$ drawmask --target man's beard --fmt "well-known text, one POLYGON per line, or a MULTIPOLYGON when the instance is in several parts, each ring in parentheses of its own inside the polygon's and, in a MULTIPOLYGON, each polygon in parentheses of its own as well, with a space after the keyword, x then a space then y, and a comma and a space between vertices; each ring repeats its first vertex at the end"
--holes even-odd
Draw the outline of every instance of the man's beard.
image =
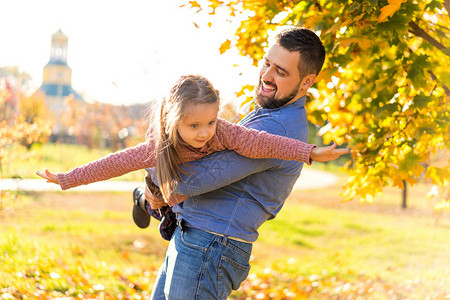
POLYGON ((256 101, 258 105, 262 108, 272 109, 281 107, 295 98, 299 90, 300 86, 300 81, 297 85, 289 95, 283 98, 279 99, 275 99, 277 88, 274 84, 268 83, 270 84, 265 84, 275 88, 275 93, 274 91, 273 96, 264 96, 260 94, 260 91, 262 83, 260 79, 260 81, 256 91, 256 101))

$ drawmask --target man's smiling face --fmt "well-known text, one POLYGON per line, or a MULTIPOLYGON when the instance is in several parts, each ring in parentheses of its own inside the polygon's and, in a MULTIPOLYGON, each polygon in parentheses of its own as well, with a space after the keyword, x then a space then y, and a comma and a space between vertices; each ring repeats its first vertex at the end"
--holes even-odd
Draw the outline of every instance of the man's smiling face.
POLYGON ((263 65, 260 71, 260 80, 256 92, 256 100, 259 106, 266 108, 276 108, 295 101, 301 97, 303 92, 300 88, 301 79, 298 68, 300 56, 299 52, 290 52, 279 45, 275 43, 269 50, 264 59, 263 65))

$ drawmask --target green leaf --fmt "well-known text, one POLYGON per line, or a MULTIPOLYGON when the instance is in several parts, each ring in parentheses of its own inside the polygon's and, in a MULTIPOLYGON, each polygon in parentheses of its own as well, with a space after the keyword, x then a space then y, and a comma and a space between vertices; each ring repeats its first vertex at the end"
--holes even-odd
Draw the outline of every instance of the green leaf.
POLYGON ((433 11, 434 13, 435 9, 442 9, 442 1, 438 1, 434 0, 432 1, 425 6, 425 9, 429 9, 432 13, 433 11))
POLYGON ((350 13, 354 12, 355 11, 360 8, 360 4, 355 2, 355 3, 348 8, 347 12, 350 13))
POLYGON ((427 106, 431 99, 431 97, 423 95, 418 95, 414 97, 413 102, 413 106, 419 108, 423 108, 427 106))
POLYGON ((407 76, 411 81, 416 88, 425 87, 430 83, 428 83, 429 75, 426 75, 425 70, 430 68, 430 64, 428 60, 429 56, 424 54, 422 55, 413 55, 413 61, 409 67, 410 68, 408 72, 407 76))
POLYGON ((401 110, 401 108, 399 104, 395 103, 391 103, 384 105, 385 106, 379 108, 376 110, 374 115, 377 119, 381 117, 385 117, 390 116, 395 112, 401 110))
MULTIPOLYGON (((408 26, 410 19, 404 15, 396 14, 392 17, 391 17, 389 21, 387 22, 380 23, 376 25, 377 28, 380 32, 381 33, 386 36, 392 35, 397 36, 400 34, 407 34, 408 26)), ((393 44, 397 44, 399 42, 397 42, 393 44)))

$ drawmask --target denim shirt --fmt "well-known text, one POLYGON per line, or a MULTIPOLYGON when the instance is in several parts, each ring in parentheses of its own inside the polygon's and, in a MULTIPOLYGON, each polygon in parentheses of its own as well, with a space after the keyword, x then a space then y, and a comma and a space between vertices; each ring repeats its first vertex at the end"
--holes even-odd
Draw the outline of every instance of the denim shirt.
MULTIPOLYGON (((183 202, 173 207, 178 219, 184 219, 188 225, 202 230, 210 231, 242 239, 252 243, 258 236, 258 228, 267 220, 273 219, 283 206, 301 172, 303 163, 295 161, 286 161, 275 159, 252 159, 244 157, 232 151, 225 150, 183 165, 189 173, 181 176, 182 180, 178 186, 176 192, 191 197, 183 202)), ((258 108, 252 112, 240 122, 241 125, 270 133, 288 137, 307 142, 308 136, 308 128, 305 107, 305 96, 292 103, 276 109, 268 109, 258 108)))

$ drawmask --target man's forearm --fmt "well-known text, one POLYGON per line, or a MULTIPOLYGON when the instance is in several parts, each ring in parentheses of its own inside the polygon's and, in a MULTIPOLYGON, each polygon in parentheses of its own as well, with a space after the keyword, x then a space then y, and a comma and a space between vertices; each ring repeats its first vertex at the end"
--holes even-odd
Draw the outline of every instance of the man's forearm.
POLYGON ((279 160, 269 159, 253 159, 244 157, 234 152, 225 150, 213 154, 199 160, 184 165, 189 174, 183 174, 175 192, 187 196, 194 196, 212 191, 228 185, 232 183, 240 180, 252 174, 264 171, 273 166, 279 164, 279 160))
MULTIPOLYGON (((206 193, 228 185, 232 183, 240 180, 252 174, 264 171, 280 162, 279 160, 271 159, 253 159, 244 157, 232 151, 227 150, 215 153, 198 160, 183 165, 188 174, 181 174, 181 180, 178 184, 175 193, 189 197, 206 193)), ((146 169, 152 176, 153 181, 158 184, 155 168, 146 169)), ((179 200, 184 198, 177 198, 179 200)))

